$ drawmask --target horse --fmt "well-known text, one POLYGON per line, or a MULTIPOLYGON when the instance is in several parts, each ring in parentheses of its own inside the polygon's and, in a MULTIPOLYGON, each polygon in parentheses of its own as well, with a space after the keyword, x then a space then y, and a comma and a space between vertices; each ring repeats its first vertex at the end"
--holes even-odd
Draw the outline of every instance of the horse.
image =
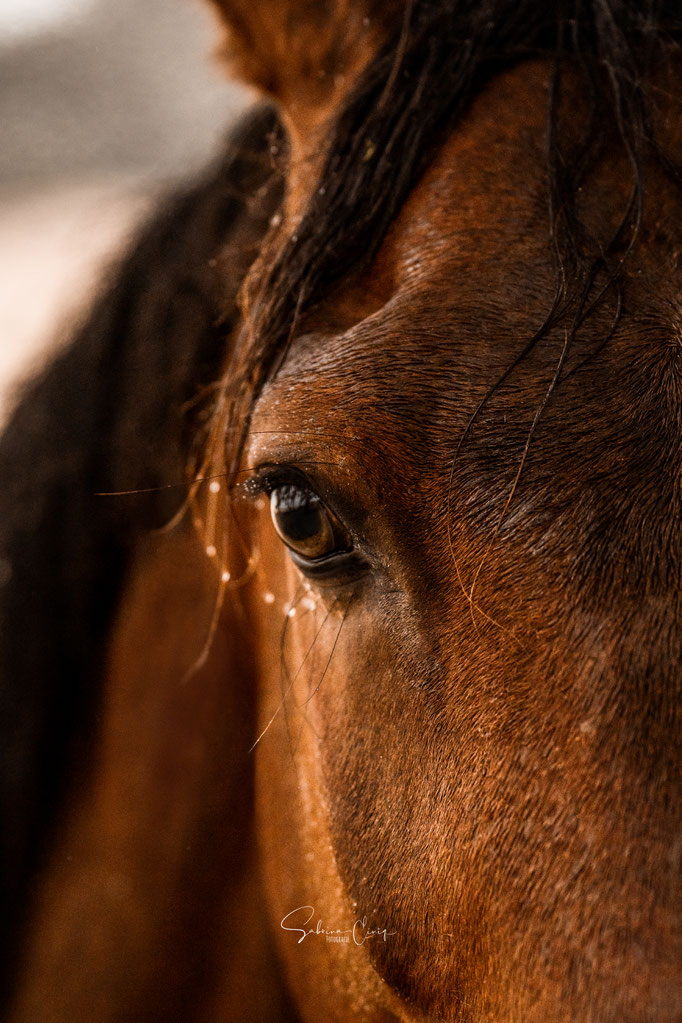
POLYGON ((2 619, 3 1012, 9 1023, 370 1020, 385 1023, 669 1023, 680 1018, 676 736, 682 629, 680 157, 680 12, 668 0, 479 0, 329 0, 213 0, 230 67, 260 98, 230 136, 224 156, 156 214, 68 347, 27 390, 1 440, 2 619))

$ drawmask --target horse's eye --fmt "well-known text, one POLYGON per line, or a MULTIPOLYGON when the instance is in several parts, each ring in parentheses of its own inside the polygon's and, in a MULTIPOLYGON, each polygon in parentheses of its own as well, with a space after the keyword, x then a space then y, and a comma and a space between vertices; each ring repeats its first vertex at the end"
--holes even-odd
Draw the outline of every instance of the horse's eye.
POLYGON ((351 550, 352 543, 341 525, 314 492, 302 485, 288 483, 276 486, 272 491, 270 500, 272 520, 276 531, 291 552, 304 562, 315 562, 351 550))

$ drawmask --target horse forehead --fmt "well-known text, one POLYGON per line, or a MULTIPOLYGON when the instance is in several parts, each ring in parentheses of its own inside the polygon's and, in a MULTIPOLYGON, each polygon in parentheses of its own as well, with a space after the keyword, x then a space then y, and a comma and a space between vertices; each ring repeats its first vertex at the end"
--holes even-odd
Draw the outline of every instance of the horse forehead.
MULTIPOLYGON (((336 394, 337 384, 352 380, 373 388, 420 389, 430 379, 446 387, 451 374, 458 387, 466 370, 465 386, 486 389, 499 378, 524 342, 542 325, 554 299, 556 276, 548 216, 547 133, 548 92, 552 69, 545 60, 530 61, 495 77, 472 104, 470 110, 443 143, 396 218, 369 270, 350 276, 310 315, 305 332, 296 339, 281 375, 290 401, 295 395, 295 380, 303 380, 302 407, 336 394), (327 380, 330 388, 315 393, 309 386, 313 379, 327 380)), ((630 256, 630 304, 669 342, 682 337, 681 279, 679 261, 679 195, 659 173, 647 193, 641 243, 630 256)), ((605 162, 586 191, 583 214, 599 233, 617 224, 632 188, 628 166, 605 162)), ((675 160, 682 149, 682 133, 666 107, 680 105, 668 91, 665 110, 658 112, 657 139, 675 160)), ((579 121, 584 101, 570 76, 566 84, 567 102, 579 121)))
MULTIPOLYGON (((547 190, 544 148, 548 69, 541 61, 499 76, 477 99, 465 119, 445 141, 399 213, 370 268, 360 275, 350 275, 309 317, 305 331, 295 340, 280 377, 291 398, 292 382, 304 381, 302 401, 312 397, 308 384, 314 378, 366 380, 380 384, 382 365, 391 369, 390 378, 402 389, 401 363, 409 376, 419 359, 422 379, 427 373, 440 374, 462 353, 456 342, 477 344, 483 320, 499 328, 516 321, 517 328, 533 332, 546 314, 555 285, 547 227, 547 190)), ((486 364, 495 373, 494 358, 486 364)))
MULTIPOLYGON (((428 307, 433 316, 448 315, 448 299, 483 301, 493 279, 508 284, 510 273, 509 246, 513 246, 518 256, 542 264, 547 264, 547 190, 545 140, 548 69, 544 62, 535 62, 498 76, 476 99, 464 119, 444 141, 397 216, 369 272, 359 280, 351 277, 321 309, 321 317, 358 322, 383 306, 387 319, 395 320, 417 307, 428 307), (450 284, 434 293, 433 286, 450 284)), ((381 314, 370 323, 374 330, 381 321, 381 314)), ((548 265, 546 275, 549 282, 551 269, 548 265)))
POLYGON ((535 62, 496 77, 474 102, 468 113, 441 146, 428 169, 402 209, 380 252, 376 271, 390 276, 392 282, 421 274, 422 278, 437 277, 463 263, 496 262, 511 240, 518 245, 532 228, 539 228, 544 246, 547 238, 547 186, 545 142, 549 69, 544 62, 535 62))

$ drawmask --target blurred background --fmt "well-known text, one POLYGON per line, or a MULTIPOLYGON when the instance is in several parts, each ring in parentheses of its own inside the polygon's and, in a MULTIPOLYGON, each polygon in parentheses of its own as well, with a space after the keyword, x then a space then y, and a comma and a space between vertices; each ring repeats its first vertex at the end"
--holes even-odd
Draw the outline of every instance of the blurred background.
POLYGON ((229 126, 249 101, 248 94, 226 80, 212 54, 218 39, 215 22, 203 0, 0 0, 0 278, 0 428, 8 412, 18 383, 32 373, 63 338, 101 280, 107 276, 137 224, 167 188, 192 176, 220 147, 229 126))

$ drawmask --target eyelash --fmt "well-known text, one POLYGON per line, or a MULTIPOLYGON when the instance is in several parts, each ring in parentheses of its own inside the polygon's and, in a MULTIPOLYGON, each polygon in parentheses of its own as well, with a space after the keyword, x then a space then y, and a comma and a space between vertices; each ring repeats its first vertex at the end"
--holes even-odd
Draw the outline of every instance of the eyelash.
POLYGON ((295 485, 311 489, 311 484, 301 472, 291 467, 265 465, 256 467, 253 471, 253 475, 244 482, 243 486, 248 496, 252 499, 262 496, 270 497, 275 489, 287 485, 295 485))

